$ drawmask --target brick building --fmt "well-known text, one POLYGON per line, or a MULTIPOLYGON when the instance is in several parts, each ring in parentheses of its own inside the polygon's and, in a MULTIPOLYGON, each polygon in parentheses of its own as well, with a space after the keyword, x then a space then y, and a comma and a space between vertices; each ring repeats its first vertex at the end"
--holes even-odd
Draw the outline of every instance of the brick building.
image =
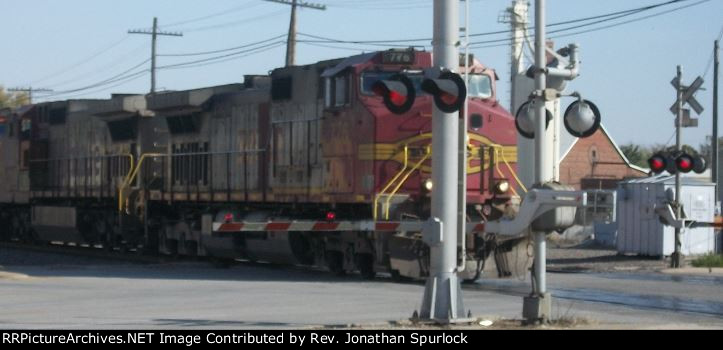
POLYGON ((647 176, 648 169, 631 164, 603 126, 601 125, 600 129, 591 137, 571 140, 571 144, 567 147, 561 146, 561 150, 567 150, 560 156, 560 182, 573 186, 577 189, 615 189, 618 181, 625 179, 647 176))

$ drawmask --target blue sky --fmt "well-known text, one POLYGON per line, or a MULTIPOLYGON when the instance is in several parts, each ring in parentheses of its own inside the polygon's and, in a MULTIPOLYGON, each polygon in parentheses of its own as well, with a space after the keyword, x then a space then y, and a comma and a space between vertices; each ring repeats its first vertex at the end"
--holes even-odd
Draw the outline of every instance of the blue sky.
MULTIPOLYGON (((136 66, 130 73, 148 68, 150 64, 142 62, 150 57, 150 35, 127 35, 128 29, 147 29, 156 15, 163 30, 184 32, 184 37, 159 37, 158 51, 161 55, 213 51, 265 41, 244 57, 233 57, 212 65, 198 64, 180 69, 159 69, 157 87, 161 89, 179 90, 241 81, 244 74, 263 74, 284 64, 285 46, 277 40, 264 40, 284 35, 288 31, 289 6, 257 0, 119 0, 2 0, 4 36, 0 73, 0 84, 6 87, 29 86, 65 91, 86 87, 114 77, 136 66)), ((582 75, 568 86, 568 91, 576 90, 597 104, 603 115, 603 122, 620 144, 631 142, 647 144, 673 142, 673 117, 668 110, 675 98, 675 92, 669 83, 676 73, 676 65, 682 65, 685 83, 703 74, 712 54, 713 43, 723 28, 723 0, 687 0, 677 4, 580 29, 597 28, 689 5, 684 9, 623 25, 555 39, 558 47, 574 41, 581 46, 582 75)), ((298 29, 301 33, 343 40, 370 40, 432 38, 432 0, 314 0, 327 5, 326 11, 303 9, 298 14, 298 29)), ((547 23, 560 22, 660 3, 666 0, 548 0, 547 23)), ((297 47, 297 64, 303 64, 378 49, 373 44, 301 43, 297 47)), ((497 22, 500 14, 512 0, 471 0, 470 33, 481 33, 508 29, 507 25, 497 22)), ((476 57, 497 70, 500 77, 498 88, 502 105, 508 105, 509 48, 505 45, 472 49, 476 57)), ((147 92, 150 85, 149 75, 141 73, 134 79, 51 97, 55 99, 74 98, 107 98, 111 92, 147 92)), ((699 127, 684 129, 683 141, 696 147, 711 133, 712 66, 708 71, 704 88, 696 97, 706 109, 700 117, 699 127)), ((159 56, 158 66, 166 66, 236 52, 225 52, 195 56, 159 56)), ((506 33, 476 38, 480 40, 505 39, 506 33)), ((299 40, 311 39, 299 35, 299 40)))

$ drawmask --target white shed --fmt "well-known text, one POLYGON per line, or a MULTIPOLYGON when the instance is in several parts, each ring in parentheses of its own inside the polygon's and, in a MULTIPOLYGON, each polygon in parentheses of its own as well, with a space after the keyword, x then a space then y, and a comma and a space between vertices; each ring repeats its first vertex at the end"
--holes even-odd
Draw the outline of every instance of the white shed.
MULTIPOLYGON (((666 173, 656 176, 619 182, 617 200, 617 219, 618 223, 617 250, 620 254, 635 254, 647 256, 670 256, 674 250, 674 228, 661 223, 654 209, 674 197, 675 187, 675 177, 666 173)), ((682 176, 681 181, 681 199, 685 213, 689 219, 705 222, 712 222, 715 214, 715 185, 706 178, 689 176, 682 176)), ((715 251, 715 236, 713 227, 698 227, 692 229, 686 228, 681 231, 682 254, 687 255, 699 255, 715 251)))

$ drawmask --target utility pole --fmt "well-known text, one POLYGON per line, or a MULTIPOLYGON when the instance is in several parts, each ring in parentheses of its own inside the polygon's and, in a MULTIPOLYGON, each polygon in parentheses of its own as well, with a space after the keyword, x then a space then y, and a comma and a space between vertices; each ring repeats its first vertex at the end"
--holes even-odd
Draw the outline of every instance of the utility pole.
MULTIPOLYGON (((676 151, 679 155, 681 151, 681 137, 683 113, 683 96, 684 88, 682 84, 682 69, 679 64, 677 67, 677 80, 678 82, 676 92, 677 98, 676 102, 677 108, 676 131, 676 151)), ((675 226, 675 240, 674 251, 671 257, 671 267, 676 268, 681 267, 682 254, 681 253, 680 228, 675 226)), ((681 210, 680 195, 681 189, 680 176, 680 171, 677 171, 675 175, 675 194, 676 218, 680 219, 682 211, 681 210)))
POLYGON ((153 21, 152 31, 144 30, 129 30, 128 33, 131 34, 146 34, 152 36, 151 59, 151 87, 150 92, 151 94, 155 93, 156 89, 156 48, 157 36, 175 36, 179 37, 184 35, 179 32, 170 32, 158 31, 157 18, 154 16, 153 21))
MULTIPOLYGON (((548 153, 552 151, 546 139, 546 102, 557 97, 547 97, 547 72, 545 68, 547 64, 546 51, 545 0, 535 0, 535 87, 533 104, 535 119, 535 183, 541 185, 552 180, 553 176, 553 170, 548 153)), ((534 258, 533 269, 534 289, 531 295, 524 298, 523 309, 523 317, 529 320, 540 320, 545 321, 549 319, 551 311, 551 294, 547 292, 546 283, 546 231, 534 232, 534 258)))
POLYGON ((303 2, 295 0, 266 0, 264 1, 279 3, 289 5, 291 6, 291 12, 289 28, 287 40, 286 66, 293 66, 295 63, 296 31, 296 15, 297 7, 310 8, 320 10, 327 10, 325 5, 303 2))
POLYGON ((8 91, 11 92, 25 92, 28 96, 28 104, 32 104, 33 94, 33 92, 50 92, 54 91, 52 89, 42 88, 33 88, 29 86, 22 88, 24 87, 9 88, 8 91))
MULTIPOLYGON (((420 318, 448 323, 464 316, 464 308, 459 280, 456 272, 457 264, 457 200, 458 160, 457 156, 459 112, 445 113, 435 105, 432 118, 432 148, 434 152, 432 159, 432 176, 434 185, 432 191, 431 226, 435 228, 430 230, 435 237, 435 243, 430 245, 430 272, 427 280, 421 309, 420 318)), ((453 71, 459 71, 459 58, 457 44, 459 40, 459 1, 434 0, 433 59, 433 70, 447 69, 453 71)))
POLYGON ((719 42, 717 39, 714 43, 714 70, 713 93, 713 105, 712 109, 713 117, 713 138, 711 164, 712 162, 712 180, 716 185, 716 202, 720 201, 718 178, 718 164, 719 166, 718 157, 718 91, 719 61, 719 42))

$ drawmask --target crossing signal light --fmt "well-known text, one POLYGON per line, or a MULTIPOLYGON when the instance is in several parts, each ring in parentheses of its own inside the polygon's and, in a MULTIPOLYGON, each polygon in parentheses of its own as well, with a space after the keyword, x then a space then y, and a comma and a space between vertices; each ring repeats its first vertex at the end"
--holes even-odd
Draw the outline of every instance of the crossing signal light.
POLYGON ((374 94, 383 98, 384 104, 391 113, 398 114, 403 114, 410 110, 414 102, 416 95, 415 87, 410 79, 405 74, 395 74, 388 79, 375 82, 372 86, 372 90, 374 94))
MULTIPOLYGON (((534 102, 529 101, 522 104, 518 110, 515 117, 515 124, 516 128, 520 135, 526 138, 530 139, 534 139, 535 133, 535 114, 533 106, 534 102)), ((545 130, 548 126, 553 117, 549 110, 545 109, 546 113, 546 119, 545 130)))
POLYGON ((704 172, 706 168, 706 164, 704 158, 697 156, 693 156, 686 153, 683 153, 675 159, 676 166, 679 171, 683 173, 689 173, 691 170, 699 174, 704 172))
POLYGON ((667 156, 663 154, 659 153, 652 156, 648 159, 648 163, 650 168, 653 173, 657 174, 661 173, 666 170, 668 161, 667 156))
POLYGON ((589 101, 581 99, 569 105, 564 114, 563 120, 566 130, 572 135, 576 137, 583 138, 588 137, 595 133, 599 128, 601 120, 601 115, 596 105, 589 101))
POLYGON ((421 87, 423 91, 433 96, 436 107, 443 112, 448 113, 452 113, 460 110, 464 103, 467 94, 465 82, 460 75, 449 71, 442 71, 437 79, 425 79, 422 83, 421 87))
POLYGON ((683 152, 677 155, 664 152, 660 152, 655 154, 648 159, 648 164, 652 173, 659 174, 665 171, 671 174, 676 174, 677 172, 686 173, 693 171, 699 174, 703 173, 706 169, 707 165, 704 158, 698 155, 692 155, 683 152))

